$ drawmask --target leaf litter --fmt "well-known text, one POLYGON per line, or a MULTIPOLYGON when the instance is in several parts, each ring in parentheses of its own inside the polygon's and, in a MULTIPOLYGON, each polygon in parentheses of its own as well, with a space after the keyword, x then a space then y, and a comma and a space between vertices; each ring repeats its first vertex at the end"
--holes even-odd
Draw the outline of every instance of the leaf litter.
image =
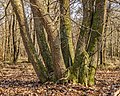
MULTIPOLYGON (((8 64, 3 64, 1 61, 0 66, 0 96, 115 96, 115 92, 116 92, 120 90, 120 70, 98 70, 96 74, 96 85, 93 87, 85 87, 79 84, 73 84, 69 83, 63 84, 55 84, 51 82, 47 82, 44 84, 39 83, 39 81, 35 73, 31 64, 30 63, 26 63, 8 64)), ((116 93, 118 94, 120 92, 116 93)))

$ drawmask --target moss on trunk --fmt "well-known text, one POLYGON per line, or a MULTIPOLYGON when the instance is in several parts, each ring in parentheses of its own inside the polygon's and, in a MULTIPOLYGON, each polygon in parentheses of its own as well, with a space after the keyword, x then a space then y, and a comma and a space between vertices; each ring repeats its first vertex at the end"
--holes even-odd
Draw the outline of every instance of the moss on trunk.
POLYGON ((36 73, 40 81, 41 82, 43 83, 47 81, 47 73, 48 75, 47 71, 42 62, 39 58, 38 54, 37 54, 31 39, 29 32, 29 30, 27 22, 25 15, 23 4, 23 2, 19 0, 12 0, 10 1, 15 13, 17 17, 18 22, 20 27, 20 33, 25 47, 27 54, 30 59, 30 63, 31 62, 36 73))
MULTIPOLYGON (((49 73, 52 72, 53 72, 53 63, 51 54, 48 44, 46 40, 44 29, 43 24, 42 24, 40 19, 39 18, 39 14, 38 16, 39 12, 38 10, 35 6, 31 6, 32 12, 33 12, 34 22, 35 30, 36 32, 37 42, 40 49, 41 55, 45 64, 46 67, 49 73)), ((29 1, 32 2, 32 0, 29 1)))
POLYGON ((60 14, 61 12, 60 17, 60 27, 61 41, 61 47, 64 60, 64 61, 66 65, 66 67, 67 67, 71 66, 74 62, 74 56, 75 52, 74 54, 74 48, 72 38, 71 24, 71 20, 70 17, 71 19, 70 14, 70 0, 60 0, 60 14))
POLYGON ((92 29, 91 32, 91 36, 90 41, 88 47, 88 51, 87 49, 90 58, 89 71, 89 85, 92 86, 95 84, 95 76, 97 65, 97 61, 96 56, 97 58, 96 54, 98 50, 97 47, 98 40, 100 42, 102 42, 102 37, 103 25, 105 17, 104 16, 104 11, 105 13, 104 7, 106 7, 106 0, 102 1, 100 0, 94 1, 95 3, 95 8, 93 16, 93 21, 91 29, 92 29))

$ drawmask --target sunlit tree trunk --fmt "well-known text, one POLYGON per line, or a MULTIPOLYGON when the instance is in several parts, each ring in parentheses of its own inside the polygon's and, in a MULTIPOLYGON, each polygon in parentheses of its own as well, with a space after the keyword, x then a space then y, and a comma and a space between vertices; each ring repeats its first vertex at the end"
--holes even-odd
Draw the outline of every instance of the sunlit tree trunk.
POLYGON ((24 11, 23 2, 22 0, 12 0, 10 1, 15 13, 17 17, 18 22, 20 27, 20 33, 22 37, 23 42, 28 56, 30 58, 30 62, 31 62, 38 77, 41 83, 42 82, 46 82, 47 78, 47 71, 43 64, 39 58, 38 54, 37 54, 31 39, 29 32, 29 30, 27 22, 24 11))
POLYGON ((7 29, 8 25, 7 18, 5 18, 6 23, 5 21, 4 32, 4 46, 3 50, 4 48, 3 57, 3 61, 6 61, 7 53, 7 34, 8 36, 7 32, 8 34, 7 29))
POLYGON ((97 42, 99 42, 97 41, 102 42, 102 35, 101 37, 103 30, 104 27, 103 26, 104 21, 106 20, 105 13, 106 8, 107 0, 101 1, 102 0, 97 0, 95 1, 94 1, 96 5, 95 4, 95 8, 93 16, 93 23, 91 28, 93 29, 91 30, 95 30, 97 31, 92 31, 91 34, 90 42, 88 48, 88 53, 90 58, 89 71, 89 75, 88 73, 89 77, 88 82, 89 86, 91 86, 95 84, 95 76, 97 65, 96 52, 98 51, 97 46, 97 42))
POLYGON ((66 69, 62 55, 61 46, 60 47, 61 41, 60 43, 60 38, 58 30, 56 30, 56 28, 54 24, 51 20, 49 16, 50 15, 45 15, 45 11, 46 12, 39 0, 32 0, 32 4, 36 6, 39 10, 39 14, 38 14, 42 24, 44 27, 47 33, 48 37, 48 39, 52 55, 53 65, 54 70, 56 78, 58 79, 62 78, 64 73, 66 70, 66 69))
POLYGON ((80 33, 77 44, 75 58, 75 65, 73 65, 73 70, 75 71, 73 71, 76 76, 77 79, 78 77, 78 82, 79 82, 84 85, 87 86, 88 84, 88 68, 89 60, 89 56, 86 50, 87 49, 90 37, 89 37, 92 24, 93 16, 93 11, 92 13, 93 9, 93 2, 94 4, 93 0, 84 0, 82 1, 83 7, 83 19, 81 28, 80 33))
POLYGON ((15 30, 15 29, 17 26, 16 17, 14 13, 12 16, 13 20, 12 18, 12 41, 13 45, 12 43, 13 49, 13 57, 12 62, 15 64, 17 61, 19 55, 19 51, 20 41, 20 37, 17 42, 17 36, 15 30), (18 45, 17 43, 18 41, 18 45))
POLYGON ((103 20, 105 21, 104 22, 102 36, 102 47, 100 51, 101 51, 101 55, 100 53, 101 57, 100 60, 100 64, 104 65, 106 62, 106 45, 107 33, 107 29, 109 17, 108 14, 109 16, 109 11, 111 6, 109 2, 109 6, 104 8, 104 18, 107 18, 103 20))
POLYGON ((4 25, 1 25, 1 28, 3 32, 2 37, 2 44, 1 49, 3 50, 0 51, 1 53, 1 60, 4 61, 4 43, 5 39, 4 41, 5 37, 5 34, 4 25))
MULTIPOLYGON (((39 15, 38 16, 39 12, 38 10, 35 6, 31 6, 31 7, 33 14, 34 21, 34 25, 36 33, 36 34, 38 45, 40 49, 41 55, 48 70, 48 72, 52 72, 53 70, 53 63, 51 53, 48 45, 46 40, 43 24, 41 22, 39 15)), ((33 4, 35 2, 31 2, 34 0, 30 0, 30 2, 33 4)))
POLYGON ((111 26, 110 31, 111 32, 110 39, 110 57, 112 60, 113 56, 113 26, 111 26))
POLYGON ((104 7, 106 7, 105 2, 106 4, 106 0, 103 1, 99 0, 84 0, 82 1, 83 5, 83 22, 79 38, 77 43, 75 59, 75 65, 73 67, 75 73, 77 78, 78 78, 78 82, 86 86, 91 86, 95 84, 95 76, 97 65, 97 50, 98 52, 97 45, 99 40, 101 43, 101 36, 103 28, 104 14, 104 7), (77 74, 78 73, 80 74, 77 74))

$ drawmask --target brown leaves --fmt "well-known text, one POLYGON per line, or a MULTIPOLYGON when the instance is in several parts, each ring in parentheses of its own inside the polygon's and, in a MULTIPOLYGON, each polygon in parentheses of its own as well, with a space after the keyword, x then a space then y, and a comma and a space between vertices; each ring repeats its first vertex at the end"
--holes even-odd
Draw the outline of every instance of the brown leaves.
POLYGON ((33 69, 32 65, 28 63, 18 63, 20 64, 12 65, 6 64, 2 64, 0 76, 0 95, 3 96, 83 96, 81 95, 88 96, 108 96, 113 96, 113 95, 120 87, 120 75, 119 73, 120 71, 100 71, 100 69, 97 73, 96 78, 97 79, 96 81, 97 85, 92 88, 85 87, 79 84, 69 84, 71 83, 63 84, 55 84, 51 82, 47 82, 44 84, 39 83, 39 82, 33 69))

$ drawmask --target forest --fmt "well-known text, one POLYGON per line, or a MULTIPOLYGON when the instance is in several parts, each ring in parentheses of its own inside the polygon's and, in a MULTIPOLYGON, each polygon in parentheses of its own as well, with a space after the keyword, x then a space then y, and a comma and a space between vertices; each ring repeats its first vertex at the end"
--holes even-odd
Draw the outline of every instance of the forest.
POLYGON ((120 0, 0 0, 0 96, 120 96, 120 0))

